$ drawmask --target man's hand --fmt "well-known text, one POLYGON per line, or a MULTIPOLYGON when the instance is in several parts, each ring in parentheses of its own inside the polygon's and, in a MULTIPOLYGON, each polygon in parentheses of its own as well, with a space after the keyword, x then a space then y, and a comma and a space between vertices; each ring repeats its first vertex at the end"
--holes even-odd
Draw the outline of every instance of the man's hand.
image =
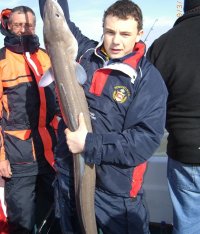
POLYGON ((65 130, 66 138, 66 142, 68 146, 70 151, 74 154, 83 152, 84 151, 85 143, 86 136, 88 132, 84 118, 83 113, 80 113, 79 118, 79 125, 78 129, 74 132, 71 132, 68 128, 65 130))
POLYGON ((8 160, 2 160, 4 161, 0 161, 0 176, 8 178, 11 178, 12 174, 10 164, 8 160))

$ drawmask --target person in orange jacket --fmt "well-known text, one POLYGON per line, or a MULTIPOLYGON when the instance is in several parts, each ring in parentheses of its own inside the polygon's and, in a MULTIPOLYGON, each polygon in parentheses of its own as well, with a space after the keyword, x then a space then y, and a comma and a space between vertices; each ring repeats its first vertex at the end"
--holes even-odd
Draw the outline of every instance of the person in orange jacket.
POLYGON ((35 223, 38 227, 54 202, 52 184, 55 175, 53 167, 54 159, 53 150, 57 140, 55 128, 57 106, 54 91, 54 85, 43 88, 39 87, 38 83, 45 72, 50 66, 50 59, 44 50, 39 47, 39 39, 35 33, 36 19, 35 14, 32 9, 26 6, 19 6, 12 9, 6 9, 1 12, 1 24, 0 28, 1 32, 5 37, 4 42, 4 46, 0 51, 0 124, 1 128, 0 135, 0 175, 5 179, 5 199, 7 207, 8 222, 10 234, 33 233, 35 223))

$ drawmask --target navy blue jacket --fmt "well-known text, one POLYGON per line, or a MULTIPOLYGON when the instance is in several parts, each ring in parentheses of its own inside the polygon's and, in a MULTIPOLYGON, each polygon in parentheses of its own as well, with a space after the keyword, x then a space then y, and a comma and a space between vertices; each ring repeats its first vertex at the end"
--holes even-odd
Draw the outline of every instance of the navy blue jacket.
MULTIPOLYGON (((140 189, 146 161, 150 158, 159 145, 164 132, 166 112, 167 91, 165 85, 161 76, 157 69, 142 56, 138 63, 136 62, 137 52, 134 48, 132 53, 120 59, 106 61, 104 54, 100 51, 101 45, 94 41, 89 39, 81 34, 80 30, 73 23, 68 22, 71 30, 77 39, 79 46, 79 51, 77 59, 87 72, 87 81, 83 86, 88 103, 92 121, 93 133, 87 133, 84 156, 86 163, 95 163, 97 176, 96 187, 106 192, 116 194, 122 196, 135 196, 140 189), (138 166, 140 169, 138 173, 134 173, 138 166), (134 180, 138 180, 139 184, 134 184, 134 180), (134 187, 138 187, 137 191, 134 191, 134 187), (136 64, 135 68, 131 64, 136 64)), ((71 159, 64 157, 64 149, 57 148, 56 154, 58 163, 62 161, 63 168, 69 167, 63 162, 71 159)), ((141 41, 138 45, 140 50, 145 50, 144 45, 141 41)))

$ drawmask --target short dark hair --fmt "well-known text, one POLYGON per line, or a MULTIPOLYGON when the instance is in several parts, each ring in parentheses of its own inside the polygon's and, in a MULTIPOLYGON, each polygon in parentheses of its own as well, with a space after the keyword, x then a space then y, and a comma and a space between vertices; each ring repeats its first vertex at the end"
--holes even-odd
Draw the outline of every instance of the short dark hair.
POLYGON ((138 30, 141 30, 143 27, 143 19, 142 12, 139 6, 133 2, 129 0, 118 0, 113 4, 104 12, 103 21, 103 25, 104 27, 105 19, 108 15, 110 15, 115 16, 121 19, 128 19, 129 16, 133 17, 138 23, 138 30))
POLYGON ((18 12, 20 14, 25 14, 29 12, 32 13, 35 19, 35 24, 36 22, 36 17, 35 13, 30 7, 26 6, 16 6, 18 7, 13 7, 15 8, 11 9, 11 13, 9 18, 8 21, 11 22, 12 20, 12 14, 16 12, 18 12))

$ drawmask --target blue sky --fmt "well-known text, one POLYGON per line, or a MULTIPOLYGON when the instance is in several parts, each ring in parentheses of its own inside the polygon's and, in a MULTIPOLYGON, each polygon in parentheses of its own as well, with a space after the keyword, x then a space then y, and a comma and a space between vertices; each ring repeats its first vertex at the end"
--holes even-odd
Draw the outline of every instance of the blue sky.
MULTIPOLYGON (((134 2, 139 5, 142 10, 143 14, 144 22, 144 35, 142 39, 146 41, 147 47, 160 35, 167 31, 167 30, 173 26, 173 24, 177 18, 178 13, 182 13, 183 0, 167 0, 169 1, 161 0, 135 0, 134 2)), ((101 36, 102 32, 102 18, 104 11, 116 0, 69 0, 69 5, 71 18, 82 31, 86 35, 90 38, 97 40, 99 40, 101 36)), ((26 5, 30 7, 35 11, 37 19, 37 23, 36 32, 40 39, 41 46, 44 47, 43 40, 42 27, 43 29, 43 23, 39 13, 38 0, 0 0, 0 11, 5 8, 12 8, 16 6, 22 5, 26 5)), ((3 37, 0 33, 0 47, 4 46, 3 45, 3 37)))

